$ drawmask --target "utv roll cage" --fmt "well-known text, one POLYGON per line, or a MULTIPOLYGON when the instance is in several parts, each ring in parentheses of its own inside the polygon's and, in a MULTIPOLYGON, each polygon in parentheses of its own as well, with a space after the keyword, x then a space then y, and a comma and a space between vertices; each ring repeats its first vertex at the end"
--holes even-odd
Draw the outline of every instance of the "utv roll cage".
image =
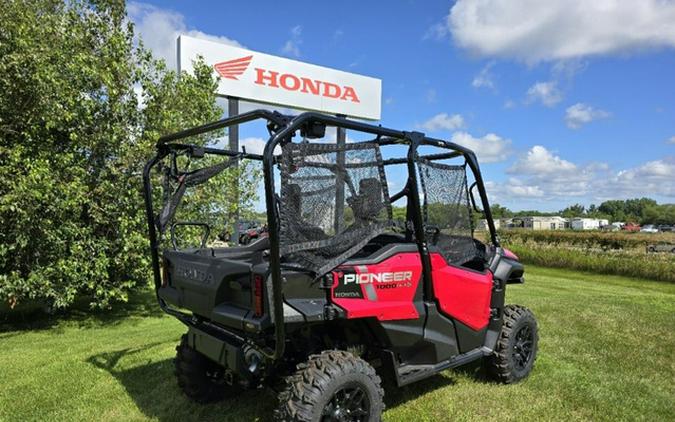
POLYGON ((151 169, 169 155, 176 152, 186 153, 198 157, 208 154, 224 156, 233 159, 248 159, 262 162, 265 193, 266 210, 269 233, 269 277, 272 285, 271 310, 275 329, 275 349, 262 352, 270 359, 275 360, 284 355, 285 333, 282 292, 278 198, 275 194, 274 165, 279 163, 279 156, 273 153, 276 146, 292 142, 292 136, 299 130, 308 138, 322 136, 327 125, 375 135, 374 139, 357 143, 373 143, 379 146, 392 145, 408 146, 406 158, 382 159, 382 165, 407 164, 408 178, 403 189, 389 198, 391 204, 404 197, 408 198, 407 221, 412 223, 413 238, 419 250, 423 271, 423 297, 428 301, 434 297, 431 276, 431 261, 424 227, 416 167, 416 161, 420 158, 433 161, 462 157, 473 173, 474 182, 468 190, 473 209, 484 214, 489 229, 491 241, 495 248, 499 245, 485 189, 476 156, 473 151, 454 143, 429 137, 422 133, 396 130, 339 117, 312 112, 291 116, 260 109, 237 115, 161 137, 156 144, 156 155, 149 160, 143 170, 144 195, 149 234, 155 291, 162 310, 178 319, 185 324, 243 344, 246 340, 234 332, 171 307, 158 295, 162 284, 162 270, 160 266, 160 240, 158 236, 158 217, 153 208, 151 169), (266 121, 270 137, 266 143, 262 155, 210 147, 176 143, 176 141, 260 119, 266 121), (417 157, 418 147, 428 145, 449 151, 417 157), (483 210, 478 210, 472 192, 474 188, 478 189, 483 210))

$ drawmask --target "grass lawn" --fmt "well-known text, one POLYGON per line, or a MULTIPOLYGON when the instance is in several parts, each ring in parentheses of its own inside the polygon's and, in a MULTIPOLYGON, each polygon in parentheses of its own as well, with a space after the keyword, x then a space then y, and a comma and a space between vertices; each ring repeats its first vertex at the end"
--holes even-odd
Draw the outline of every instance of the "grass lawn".
MULTIPOLYGON (((519 385, 505 386, 484 382, 473 368, 444 373, 397 391, 387 391, 385 421, 510 420, 675 420, 675 285, 671 284, 534 267, 529 266, 526 285, 509 287, 507 302, 529 306, 538 318, 540 329, 539 357, 532 375, 519 385)), ((267 420, 275 404, 275 398, 270 392, 258 391, 214 405, 204 406, 191 403, 178 390, 173 375, 172 360, 175 346, 184 329, 180 323, 160 313, 148 293, 114 314, 70 316, 66 319, 0 326, 0 421, 57 421, 61 420, 112 421, 267 420)))

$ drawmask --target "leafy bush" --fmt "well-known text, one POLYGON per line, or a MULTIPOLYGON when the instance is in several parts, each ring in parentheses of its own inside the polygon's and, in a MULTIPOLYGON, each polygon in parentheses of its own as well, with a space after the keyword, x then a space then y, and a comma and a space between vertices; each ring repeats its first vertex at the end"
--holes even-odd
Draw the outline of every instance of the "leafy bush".
POLYGON ((211 69, 202 62, 196 63, 194 75, 178 75, 153 59, 150 54, 134 41, 133 26, 126 18, 123 2, 40 0, 2 2, 0 17, 0 179, 0 300, 12 306, 34 300, 58 308, 66 308, 78 297, 88 297, 92 306, 107 307, 114 301, 126 301, 131 288, 144 285, 149 276, 148 247, 140 177, 143 165, 159 135, 219 118, 223 111, 215 104, 215 83, 211 69))

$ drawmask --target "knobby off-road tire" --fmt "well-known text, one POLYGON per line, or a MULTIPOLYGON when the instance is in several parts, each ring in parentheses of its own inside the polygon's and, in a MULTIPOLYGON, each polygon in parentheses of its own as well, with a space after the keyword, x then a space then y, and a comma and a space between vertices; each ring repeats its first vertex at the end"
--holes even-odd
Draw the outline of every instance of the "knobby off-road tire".
POLYGON ((496 381, 509 384, 517 382, 528 376, 532 369, 537 356, 538 335, 536 319, 531 311, 525 307, 514 305, 509 305, 504 308, 504 316, 502 328, 496 346, 494 353, 485 359, 485 368, 488 376, 496 381))
POLYGON ((310 356, 308 361, 298 364, 296 373, 286 379, 286 386, 279 396, 279 406, 274 415, 276 421, 301 421, 305 422, 330 421, 351 421, 374 422, 380 421, 384 405, 383 401, 384 391, 381 386, 381 380, 372 367, 362 359, 348 352, 333 350, 310 356))
POLYGON ((183 335, 180 343, 176 348, 177 354, 174 360, 175 372, 179 386, 184 393, 191 399, 199 403, 209 403, 218 401, 238 394, 241 390, 240 388, 228 385, 223 378, 223 373, 224 369, 217 364, 195 350, 188 345, 187 336, 183 335))

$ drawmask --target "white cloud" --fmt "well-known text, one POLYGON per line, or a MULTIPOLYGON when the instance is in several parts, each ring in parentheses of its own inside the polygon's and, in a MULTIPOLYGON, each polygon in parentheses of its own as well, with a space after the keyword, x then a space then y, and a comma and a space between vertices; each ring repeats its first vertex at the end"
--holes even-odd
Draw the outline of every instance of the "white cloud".
POLYGON ((516 104, 513 100, 509 99, 508 99, 504 102, 503 107, 503 108, 507 109, 511 109, 516 107, 516 104))
POLYGON ((494 77, 490 71, 496 62, 492 61, 485 65, 477 75, 473 78, 472 82, 472 86, 476 88, 486 88, 495 89, 494 77))
POLYGON ((517 177, 512 177, 506 182, 498 183, 495 189, 499 191, 501 200, 532 198, 536 198, 540 201, 581 199, 590 202, 611 199, 624 199, 640 196, 652 196, 675 197, 675 156, 646 162, 629 169, 619 170, 612 170, 606 163, 596 162, 577 164, 564 159, 552 153, 542 146, 534 146, 511 167, 506 172, 517 177))
POLYGON ((531 103, 534 102, 540 102, 547 107, 551 107, 560 102, 563 97, 561 92, 557 87, 557 81, 550 81, 548 82, 537 82, 528 89, 527 94, 527 102, 531 103))
POLYGON ((588 61, 577 58, 572 59, 567 59, 558 61, 554 63, 551 69, 553 77, 556 79, 564 78, 570 80, 579 73, 583 72, 588 65, 588 61))
POLYGON ((504 161, 511 153, 511 140, 503 138, 493 133, 489 133, 481 138, 476 138, 466 132, 457 132, 452 135, 451 141, 458 144, 466 147, 474 151, 477 155, 481 163, 488 163, 504 161))
POLYGON ((339 40, 340 39, 344 36, 344 31, 341 29, 336 29, 333 33, 333 37, 332 37, 334 42, 339 40))
POLYGON ((302 43, 302 26, 298 25, 292 27, 290 31, 291 36, 289 40, 287 40, 281 50, 282 53, 289 56, 296 57, 296 58, 301 56, 300 47, 302 43))
POLYGON ((505 190, 515 196, 523 197, 527 195, 532 196, 538 195, 545 198, 579 196, 583 196, 592 191, 592 183, 605 166, 600 163, 594 163, 584 166, 577 165, 554 154, 543 146, 535 145, 527 153, 516 161, 511 167, 507 169, 507 173, 524 177, 522 178, 511 178, 508 186, 505 190))
POLYGON ((660 195, 668 197, 675 197, 675 157, 667 157, 662 159, 647 162, 636 167, 620 171, 611 177, 598 180, 597 194, 601 197, 608 198, 624 198, 648 195, 660 195))
POLYGON ((428 89, 426 92, 425 98, 428 103, 435 103, 437 100, 437 91, 434 89, 428 89))
POLYGON ((176 38, 181 34, 231 45, 242 47, 240 43, 224 36, 211 35, 195 29, 188 29, 183 15, 172 10, 162 9, 152 5, 136 2, 132 2, 127 5, 127 14, 135 26, 135 30, 140 37, 145 47, 151 50, 156 58, 164 59, 169 69, 176 69, 176 38))
POLYGON ((577 171, 577 166, 573 163, 563 159, 553 154, 543 146, 535 145, 522 157, 513 164, 506 172, 512 174, 537 175, 545 175, 565 173, 573 173, 577 171))
POLYGON ((482 56, 513 58, 531 63, 641 50, 663 47, 675 47, 675 2, 659 0, 626 1, 610 0, 591 1, 587 0, 458 0, 452 7, 447 18, 445 29, 431 28, 429 34, 442 37, 449 30, 457 45, 482 56))
POLYGON ((428 39, 441 40, 445 38, 448 34, 449 30, 448 31, 448 26, 444 23, 435 23, 427 29, 422 39, 428 39))
POLYGON ((516 198, 539 198, 544 196, 544 191, 539 188, 539 186, 528 186, 508 184, 503 187, 509 195, 516 198))
POLYGON ((417 126, 429 131, 433 132, 441 130, 453 130, 458 129, 464 126, 464 120, 462 116, 458 114, 449 115, 446 113, 439 113, 423 123, 417 126))
POLYGON ((596 109, 584 103, 576 103, 566 109, 565 121, 568 127, 574 129, 578 129, 583 125, 599 119, 606 118, 610 116, 608 112, 600 109, 596 109))
POLYGON ((666 143, 670 144, 674 144, 675 146, 675 136, 673 136, 669 138, 666 142, 666 143))

